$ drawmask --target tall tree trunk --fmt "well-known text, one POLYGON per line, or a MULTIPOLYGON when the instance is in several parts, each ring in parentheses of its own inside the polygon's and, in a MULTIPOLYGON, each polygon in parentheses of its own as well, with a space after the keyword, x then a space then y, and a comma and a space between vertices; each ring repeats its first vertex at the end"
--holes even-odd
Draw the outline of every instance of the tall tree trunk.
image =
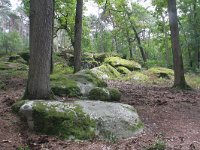
POLYGON ((177 14, 176 1, 177 0, 168 0, 168 5, 169 21, 171 34, 171 38, 173 54, 174 72, 174 78, 175 76, 174 83, 174 87, 182 88, 186 88, 188 87, 185 80, 184 74, 184 70, 182 57, 181 46, 180 48, 179 37, 178 20, 177 14))
POLYGON ((77 0, 76 10, 75 25, 75 36, 74 41, 75 39, 74 44, 74 72, 76 72, 80 71, 81 67, 81 50, 82 34, 82 20, 83 4, 83 0, 77 0))
POLYGON ((50 83, 50 73, 51 57, 52 41, 53 35, 52 31, 53 21, 53 0, 31 0, 30 3, 30 53, 29 72, 27 86, 24 97, 24 99, 50 99, 51 92, 50 83))

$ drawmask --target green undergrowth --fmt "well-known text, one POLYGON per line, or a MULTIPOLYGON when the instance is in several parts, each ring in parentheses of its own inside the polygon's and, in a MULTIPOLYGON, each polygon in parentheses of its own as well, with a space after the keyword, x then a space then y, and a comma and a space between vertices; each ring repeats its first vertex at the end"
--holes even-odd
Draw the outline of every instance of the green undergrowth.
POLYGON ((28 100, 19 100, 12 105, 12 110, 14 113, 18 113, 21 106, 25 104, 27 101, 28 100))
POLYGON ((78 106, 64 106, 63 108, 63 112, 62 110, 58 111, 58 107, 60 106, 52 105, 48 105, 39 102, 35 104, 34 103, 33 110, 34 130, 37 132, 44 133, 50 135, 55 135, 61 137, 59 138, 68 139, 79 139, 83 140, 87 139, 91 139, 95 137, 96 122, 83 112, 81 107, 77 105, 78 106))
POLYGON ((187 73, 185 76, 186 80, 188 84, 189 85, 193 88, 196 89, 200 89, 200 74, 191 73, 187 73))
POLYGON ((166 150, 166 143, 164 141, 160 140, 156 140, 155 143, 150 146, 144 149, 147 150, 166 150))

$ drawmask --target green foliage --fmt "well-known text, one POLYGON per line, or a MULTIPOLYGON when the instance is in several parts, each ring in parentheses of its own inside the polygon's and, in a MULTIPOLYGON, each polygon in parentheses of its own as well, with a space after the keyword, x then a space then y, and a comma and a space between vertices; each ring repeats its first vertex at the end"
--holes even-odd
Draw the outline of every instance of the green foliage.
POLYGON ((13 32, 4 33, 0 32, 0 46, 1 50, 7 51, 6 52, 6 53, 11 52, 9 53, 13 52, 16 52, 21 50, 25 47, 23 47, 22 39, 17 31, 13 31, 13 32))
POLYGON ((59 112, 59 106, 53 105, 46 105, 42 103, 38 102, 33 107, 34 130, 38 132, 43 133, 50 135, 56 135, 62 138, 67 139, 71 139, 69 138, 76 139, 80 139, 84 140, 87 139, 91 139, 95 137, 96 122, 93 120, 83 112, 81 107, 79 106, 74 107, 70 106, 64 106, 64 111, 60 110, 59 112))
POLYGON ((137 124, 136 124, 130 129, 133 131, 138 131, 139 129, 143 129, 144 127, 144 123, 143 125, 142 121, 138 121, 137 124))
POLYGON ((166 143, 164 141, 158 140, 154 142, 156 143, 154 144, 148 148, 145 148, 145 150, 166 150, 166 143))
POLYGON ((16 149, 18 150, 30 150, 29 146, 21 146, 16 149))

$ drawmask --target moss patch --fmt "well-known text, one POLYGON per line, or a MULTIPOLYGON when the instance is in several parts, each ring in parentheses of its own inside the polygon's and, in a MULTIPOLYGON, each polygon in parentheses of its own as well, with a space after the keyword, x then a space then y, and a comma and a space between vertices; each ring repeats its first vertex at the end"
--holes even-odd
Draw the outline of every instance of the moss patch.
POLYGON ((25 104, 27 101, 28 100, 20 100, 16 102, 12 105, 12 110, 14 113, 18 113, 21 106, 25 104))
POLYGON ((95 87, 97 88, 92 89, 89 93, 89 99, 94 100, 109 101, 110 101, 110 95, 109 91, 105 88, 95 87))
POLYGON ((119 101, 121 97, 121 93, 118 89, 114 88, 108 88, 108 90, 110 94, 110 101, 119 101))
POLYGON ((120 72, 122 74, 127 74, 131 73, 131 71, 125 67, 121 66, 120 66, 116 68, 118 72, 120 72))
POLYGON ((98 68, 100 71, 106 74, 111 78, 116 78, 120 77, 121 74, 113 67, 112 66, 107 64, 104 64, 99 67, 98 68))
POLYGON ((104 53, 95 53, 94 55, 94 59, 99 62, 102 63, 103 63, 106 57, 106 54, 104 53))
POLYGON ((146 72, 146 74, 152 75, 158 78, 160 78, 171 79, 174 74, 174 71, 171 69, 159 67, 155 67, 148 69, 146 72))
POLYGON ((149 80, 149 77, 143 73, 141 72, 133 72, 129 74, 124 77, 123 80, 130 81, 136 81, 141 82, 145 82, 149 80))
POLYGON ((77 85, 75 81, 68 78, 69 77, 64 75, 58 74, 55 74, 51 75, 51 84, 52 90, 55 95, 61 96, 65 96, 74 97, 81 96, 80 90, 77 85))
POLYGON ((100 87, 107 87, 107 83, 105 82, 92 72, 89 70, 83 70, 79 72, 74 75, 71 75, 70 78, 76 80, 74 81, 78 81, 82 83, 84 83, 84 81, 87 85, 87 82, 90 82, 94 84, 95 86, 100 87))
POLYGON ((129 60, 123 59, 119 57, 109 57, 105 59, 105 63, 107 63, 114 67, 121 66, 128 68, 130 70, 134 70, 141 69, 141 65, 138 63, 132 60, 129 60))
POLYGON ((50 135, 56 135, 62 138, 67 139, 83 139, 81 140, 88 139, 92 139, 95 135, 96 124, 94 120, 93 120, 83 112, 81 107, 77 105, 78 106, 70 105, 71 104, 61 106, 54 104, 56 105, 50 105, 40 102, 38 102, 33 105, 33 110, 34 130, 37 132, 44 133, 50 135))
POLYGON ((137 124, 132 127, 131 126, 131 130, 135 132, 135 131, 139 131, 139 130, 144 128, 144 124, 140 121, 138 121, 137 124))

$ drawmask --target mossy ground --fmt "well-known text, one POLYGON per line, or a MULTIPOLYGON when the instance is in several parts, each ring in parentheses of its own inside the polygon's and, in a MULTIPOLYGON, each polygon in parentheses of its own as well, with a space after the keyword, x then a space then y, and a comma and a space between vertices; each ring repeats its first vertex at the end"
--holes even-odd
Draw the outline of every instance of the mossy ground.
POLYGON ((77 105, 78 106, 63 106, 63 112, 62 109, 58 111, 60 109, 59 106, 53 105, 46 105, 42 102, 38 102, 33 105, 33 114, 34 126, 34 130, 38 132, 43 133, 50 135, 55 135, 65 139, 82 139, 80 140, 90 139, 94 138, 95 134, 96 124, 94 120, 93 120, 83 112, 81 107, 77 105))

